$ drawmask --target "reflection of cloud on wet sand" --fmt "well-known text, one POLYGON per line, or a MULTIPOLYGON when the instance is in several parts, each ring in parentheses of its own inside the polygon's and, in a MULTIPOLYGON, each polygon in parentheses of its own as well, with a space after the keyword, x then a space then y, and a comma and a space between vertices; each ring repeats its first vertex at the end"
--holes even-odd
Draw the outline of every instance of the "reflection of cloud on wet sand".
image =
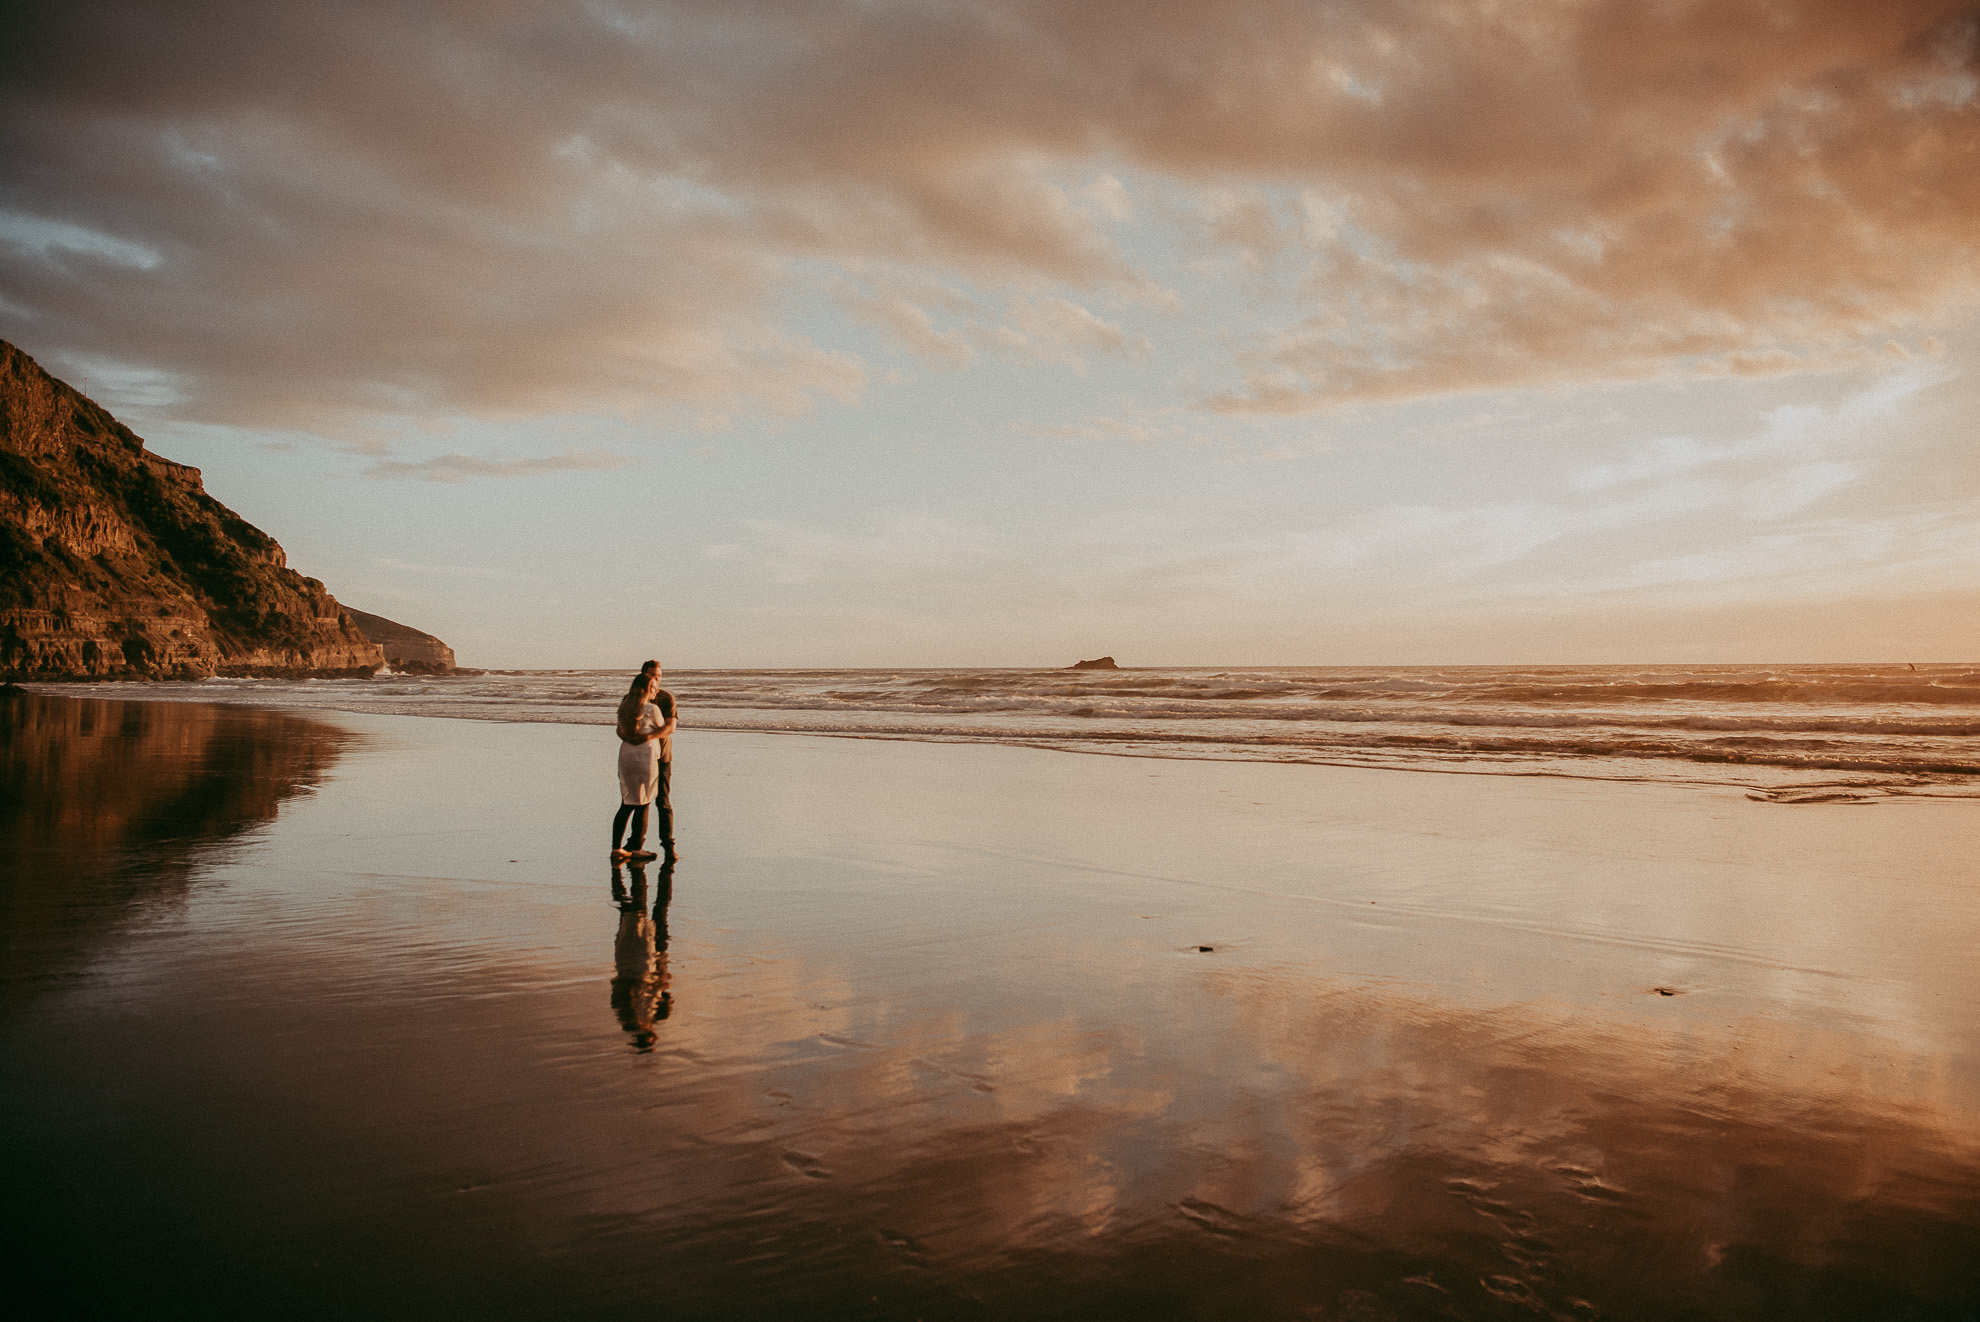
MULTIPOLYGON (((906 1254, 936 1293, 964 1281, 998 1307, 1023 1308, 1048 1281, 1055 1299, 1078 1301, 1081 1280, 1136 1283, 1158 1297, 1276 1310, 1361 1289, 1404 1311, 1440 1298, 1464 1311, 1489 1307, 1502 1289, 1571 1313, 1576 1298, 1629 1298, 1653 1314, 1739 1293, 1741 1280, 1800 1281, 1799 1289, 1965 1289, 1955 1280, 1908 1284, 1886 1255, 1893 1236, 1947 1254, 1974 1246, 1972 1100, 1928 1060, 1875 1055, 1853 1034, 1747 1025, 1720 1036, 1683 1014, 1668 1028, 1527 1009, 1460 1012, 1438 999, 1254 970, 1213 980, 1211 996, 1162 1030, 1126 1006, 973 1032, 964 1015, 863 1003, 850 1015, 806 1016, 809 1037, 769 1019, 676 1024, 671 1039, 731 1086, 669 1078, 670 1114, 716 1139, 727 1181, 708 1178, 691 1206, 648 1210, 638 1234, 670 1234, 675 1223, 709 1226, 771 1203, 789 1223, 871 1226, 877 1262, 906 1254), (1618 1242, 1654 1272, 1612 1260, 1618 1242), (911 1255, 886 1234, 912 1225, 911 1255)), ((766 1291, 808 1289, 827 1240, 799 1233, 780 1264, 764 1266, 766 1291)), ((784 1000, 767 984, 758 1005, 784 1000)))

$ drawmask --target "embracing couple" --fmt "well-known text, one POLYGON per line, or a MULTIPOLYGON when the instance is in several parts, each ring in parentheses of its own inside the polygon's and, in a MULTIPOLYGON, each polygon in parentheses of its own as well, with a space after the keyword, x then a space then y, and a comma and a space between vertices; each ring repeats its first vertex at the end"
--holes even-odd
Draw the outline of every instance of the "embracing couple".
POLYGON ((612 859, 654 859, 657 855, 644 847, 650 805, 656 809, 655 838, 671 864, 676 857, 670 797, 671 739, 676 727, 675 695, 659 687, 661 670, 658 661, 648 660, 617 707, 616 731, 621 742, 617 764, 623 799, 613 821, 612 859))

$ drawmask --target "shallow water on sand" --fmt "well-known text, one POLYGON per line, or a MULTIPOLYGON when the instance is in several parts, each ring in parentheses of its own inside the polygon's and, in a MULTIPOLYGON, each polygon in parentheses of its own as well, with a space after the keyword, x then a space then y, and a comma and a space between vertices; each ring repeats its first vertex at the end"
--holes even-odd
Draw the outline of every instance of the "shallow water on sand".
POLYGON ((1055 756, 1033 750, 683 732, 675 782, 685 861, 615 874, 603 856, 612 772, 595 730, 38 698, 2 708, 0 933, 0 1179, 19 1279, 59 1292, 65 1314, 473 1317, 1951 1318, 1980 1310, 1980 905, 1970 865, 1980 841, 1970 804, 1924 801, 1780 808, 1717 789, 1055 756))
MULTIPOLYGON (((1156 759, 1254 761, 1737 786, 1779 803, 1917 795, 1980 797, 1980 671, 1969 665, 1805 665, 1138 668, 1090 671, 991 669, 671 671, 686 724, 698 728, 1015 745, 1156 759)), ((88 684, 69 689, 97 695, 525 722, 608 724, 627 677, 617 670, 391 675, 345 680, 210 679, 198 682, 88 684)))

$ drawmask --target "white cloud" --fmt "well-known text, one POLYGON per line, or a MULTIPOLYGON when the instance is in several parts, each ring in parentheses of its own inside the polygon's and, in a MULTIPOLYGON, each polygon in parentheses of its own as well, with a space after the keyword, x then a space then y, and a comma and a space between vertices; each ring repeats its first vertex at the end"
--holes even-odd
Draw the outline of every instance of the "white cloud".
POLYGON ((1668 477, 1687 472, 1700 466, 1736 456, 1732 450, 1710 450, 1689 437, 1670 437, 1652 441, 1624 460, 1584 468, 1572 478, 1572 485, 1580 491, 1598 491, 1618 484, 1656 477, 1668 477))
POLYGON ((1123 182, 1111 173, 1102 173, 1079 192, 1100 214, 1117 223, 1124 223, 1133 219, 1134 209, 1130 195, 1123 182))
POLYGON ((911 351, 925 360, 956 369, 967 368, 977 355, 963 334, 939 329, 926 309, 904 297, 891 294, 870 294, 844 285, 841 300, 856 316, 886 329, 911 351))
POLYGON ((1797 513, 1828 495, 1856 481, 1864 471, 1860 465, 1829 461, 1794 467, 1750 482, 1740 491, 1737 502, 1740 513, 1749 519, 1759 522, 1769 522, 1797 513))
POLYGON ((637 458, 594 449, 541 457, 497 459, 454 453, 416 461, 380 459, 364 472, 366 476, 379 479, 413 479, 452 484, 464 483, 477 478, 526 477, 561 471, 590 471, 619 469, 639 463, 637 458))
POLYGON ((1132 335, 1085 307, 1059 296, 1012 299, 1008 311, 1014 325, 994 328, 983 342, 1020 361, 1061 362, 1084 371, 1084 354, 1094 352, 1125 357, 1147 357, 1152 351, 1152 343, 1144 336, 1132 335))
POLYGON ((58 253, 90 258, 143 271, 157 268, 165 259, 155 248, 125 240, 98 230, 19 213, 0 211, 0 242, 47 261, 59 261, 58 253))
POLYGON ((1671 478, 1703 468, 1786 456, 1808 458, 1827 448, 1852 442, 1874 424, 1894 417, 1920 390, 1950 379, 1951 373, 1940 366, 1923 366, 1888 375, 1832 406, 1800 405, 1783 406, 1768 412, 1765 428, 1745 440, 1714 447, 1685 436, 1654 440, 1623 459, 1587 466, 1570 477, 1572 487, 1588 493, 1653 478, 1671 478))

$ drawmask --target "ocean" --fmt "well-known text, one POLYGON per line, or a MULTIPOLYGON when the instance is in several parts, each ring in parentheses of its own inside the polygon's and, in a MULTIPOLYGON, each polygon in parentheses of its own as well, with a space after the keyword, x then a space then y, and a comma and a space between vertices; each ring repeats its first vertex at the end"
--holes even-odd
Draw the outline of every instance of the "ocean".
MULTIPOLYGON (((880 739, 1011 744, 1087 754, 1362 766, 1401 770, 1730 785, 1774 803, 1864 800, 1914 795, 1980 798, 1980 666, 1806 665, 1131 668, 1109 671, 968 668, 888 669, 668 670, 685 727, 880 739)), ((65 684, 43 692, 519 722, 605 725, 632 672, 626 670, 498 671, 437 677, 383 674, 368 680, 209 680, 193 683, 65 684)))

